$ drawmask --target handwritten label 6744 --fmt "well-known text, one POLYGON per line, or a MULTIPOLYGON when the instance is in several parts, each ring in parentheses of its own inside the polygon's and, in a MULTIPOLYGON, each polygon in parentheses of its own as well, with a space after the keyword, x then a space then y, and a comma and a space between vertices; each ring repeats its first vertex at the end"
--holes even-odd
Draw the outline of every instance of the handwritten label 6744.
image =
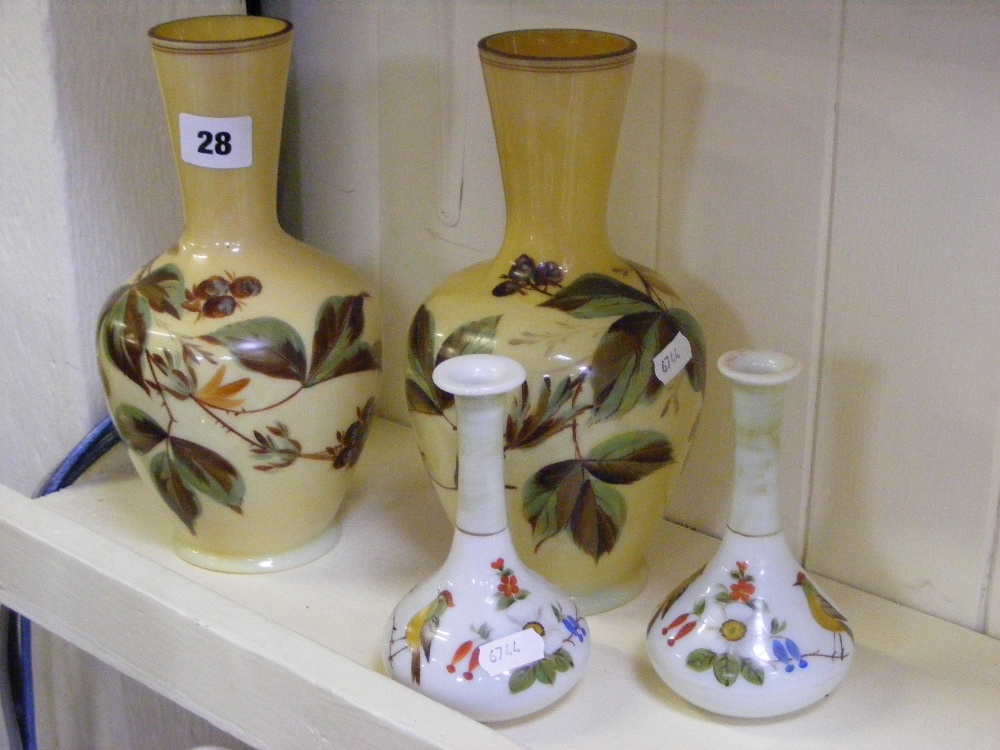
POLYGON ((535 630, 528 628, 490 642, 480 647, 480 663, 491 677, 513 670, 544 658, 544 640, 535 630))

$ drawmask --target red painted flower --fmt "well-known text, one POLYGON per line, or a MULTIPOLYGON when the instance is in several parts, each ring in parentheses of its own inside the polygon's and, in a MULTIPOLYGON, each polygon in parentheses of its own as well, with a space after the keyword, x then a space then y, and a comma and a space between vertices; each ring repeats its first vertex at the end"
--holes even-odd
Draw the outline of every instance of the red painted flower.
POLYGON ((755 585, 748 580, 742 579, 737 581, 730 586, 730 596, 733 601, 740 601, 748 604, 751 596, 755 593, 755 585))
POLYGON ((498 591, 504 596, 512 598, 519 593, 520 589, 518 585, 516 576, 512 575, 508 576, 503 576, 498 587, 498 591))
POLYGON ((494 569, 499 570, 503 567, 504 563, 503 558, 499 558, 490 565, 494 569))
POLYGON ((736 564, 741 573, 746 573, 749 564, 745 561, 741 562, 737 562, 736 564))

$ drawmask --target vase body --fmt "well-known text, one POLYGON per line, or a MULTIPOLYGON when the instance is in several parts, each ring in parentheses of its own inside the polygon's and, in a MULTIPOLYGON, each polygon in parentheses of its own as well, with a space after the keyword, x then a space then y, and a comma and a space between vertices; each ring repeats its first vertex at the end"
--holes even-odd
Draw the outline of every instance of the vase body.
POLYGON ((817 587, 791 554, 782 532, 777 482, 781 412, 786 382, 798 373, 798 364, 789 357, 773 352, 739 351, 722 355, 720 371, 733 381, 736 443, 731 516, 720 547, 713 559, 670 594, 654 615, 647 631, 647 648, 654 667, 666 684, 691 703, 713 712, 736 717, 758 718, 780 715, 806 707, 830 693, 845 678, 855 650, 852 630, 844 617, 817 587))
POLYGON ((461 353, 490 352, 516 358, 527 370, 527 380, 513 400, 505 430, 506 480, 513 538, 523 561, 572 595, 586 614, 619 606, 642 590, 645 580, 644 552, 683 463, 701 404, 704 381, 704 344, 697 322, 675 292, 652 271, 619 258, 611 249, 606 226, 607 199, 635 49, 633 41, 613 34, 568 30, 529 30, 495 35, 480 41, 480 55, 497 138, 507 208, 506 237, 495 259, 469 267, 443 282, 420 307, 410 327, 406 389, 409 409, 420 448, 442 504, 454 520, 457 446, 452 399, 430 382, 433 365, 461 353))
POLYGON ((153 28, 150 36, 172 138, 185 211, 185 227, 179 241, 109 296, 98 325, 98 358, 110 411, 135 467, 174 514, 174 549, 190 563, 225 571, 260 572, 292 567, 320 556, 337 542, 335 517, 372 420, 381 364, 376 312, 366 285, 346 266, 285 234, 276 220, 276 185, 282 116, 292 37, 291 25, 278 19, 238 16, 180 19, 153 28))
POLYGON ((390 619, 383 654, 386 671, 397 680, 480 721, 502 721, 524 716, 546 707, 565 695, 581 678, 590 653, 588 626, 571 598, 525 566, 513 545, 508 526, 504 482, 503 434, 508 392, 524 382, 524 369, 512 359, 490 355, 469 355, 452 358, 435 369, 433 376, 438 386, 455 397, 460 448, 456 526, 451 550, 442 568, 403 597, 390 619))

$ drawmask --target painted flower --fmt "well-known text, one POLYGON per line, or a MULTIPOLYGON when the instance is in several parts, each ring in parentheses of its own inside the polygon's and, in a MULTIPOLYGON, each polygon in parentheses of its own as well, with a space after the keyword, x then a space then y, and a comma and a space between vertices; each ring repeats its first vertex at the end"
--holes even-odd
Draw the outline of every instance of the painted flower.
POLYGON ((755 586, 749 579, 741 579, 730 585, 730 593, 731 599, 735 602, 739 602, 748 603, 756 590, 755 586))

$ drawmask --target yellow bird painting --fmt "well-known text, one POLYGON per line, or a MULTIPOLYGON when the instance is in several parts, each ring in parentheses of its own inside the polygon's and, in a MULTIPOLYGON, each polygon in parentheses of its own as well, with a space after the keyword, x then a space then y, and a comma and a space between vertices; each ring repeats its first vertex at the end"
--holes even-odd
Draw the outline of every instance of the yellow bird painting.
POLYGON ((824 597, 807 577, 804 572, 799 571, 794 585, 802 587, 810 612, 817 623, 824 629, 833 634, 835 646, 839 639, 841 654, 844 653, 843 633, 847 633, 853 642, 854 638, 853 633, 844 616, 824 597))
POLYGON ((405 642, 411 653, 411 679, 416 684, 420 684, 421 656, 429 660, 431 645, 439 627, 441 618, 447 609, 454 606, 452 594, 447 590, 443 590, 425 607, 417 612, 410 620, 406 627, 405 634, 405 642))

